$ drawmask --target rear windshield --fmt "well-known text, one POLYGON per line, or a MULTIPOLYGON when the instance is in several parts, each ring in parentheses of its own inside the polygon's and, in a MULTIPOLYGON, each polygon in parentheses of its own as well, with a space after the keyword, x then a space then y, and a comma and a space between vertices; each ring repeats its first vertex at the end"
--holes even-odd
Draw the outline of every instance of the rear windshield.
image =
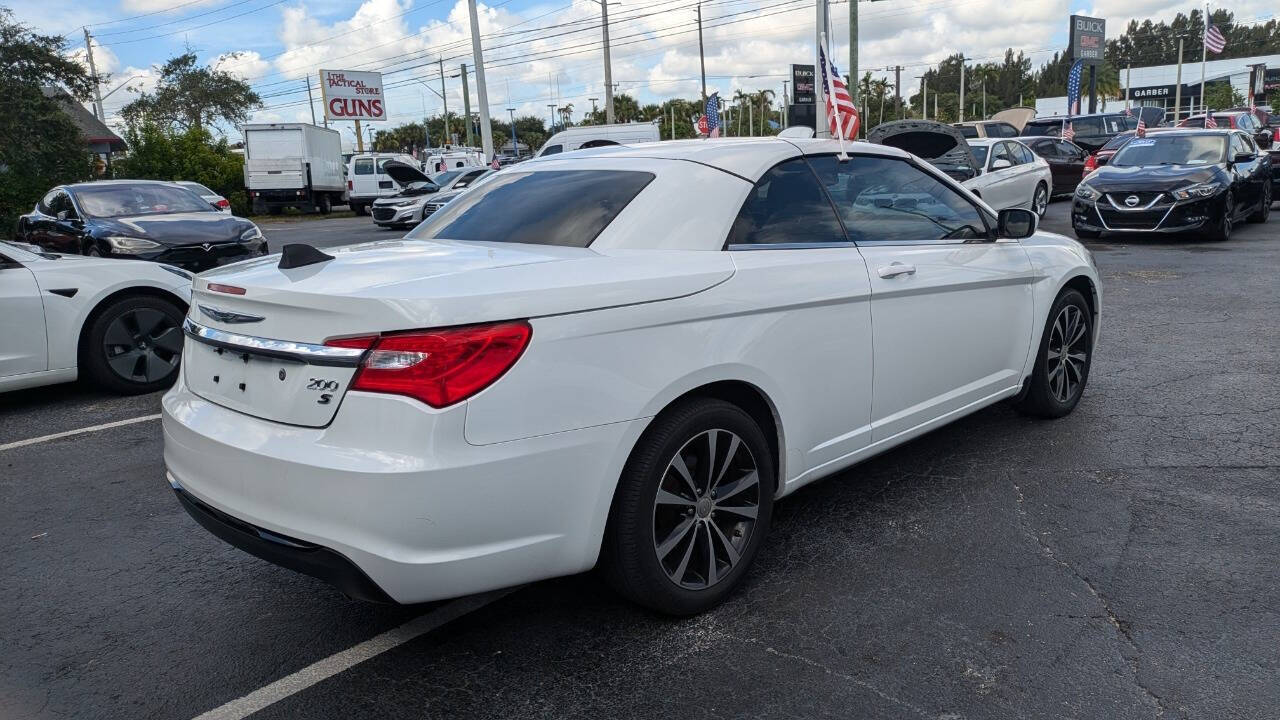
POLYGON ((523 172, 503 171, 444 206, 408 235, 411 239, 440 239, 587 247, 655 177, 649 172, 607 170, 566 170, 561 171, 523 172))
POLYGON ((216 193, 207 187, 197 183, 191 182, 183 182, 181 185, 201 195, 216 195, 216 193))
POLYGON ((1100 149, 1100 151, 1113 151, 1122 146, 1135 136, 1131 135, 1117 135, 1106 142, 1100 149))
POLYGON ((963 137, 968 138, 975 138, 979 137, 976 127, 972 126, 955 124, 960 131, 963 137))

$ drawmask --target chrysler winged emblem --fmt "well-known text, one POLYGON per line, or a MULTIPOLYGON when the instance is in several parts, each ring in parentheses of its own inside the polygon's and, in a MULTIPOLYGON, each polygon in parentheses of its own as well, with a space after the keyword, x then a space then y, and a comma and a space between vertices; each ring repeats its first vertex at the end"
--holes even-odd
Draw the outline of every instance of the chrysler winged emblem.
POLYGON ((229 324, 237 324, 259 322, 266 318, 260 316, 238 313, 200 304, 198 306, 201 313, 213 320, 229 324))

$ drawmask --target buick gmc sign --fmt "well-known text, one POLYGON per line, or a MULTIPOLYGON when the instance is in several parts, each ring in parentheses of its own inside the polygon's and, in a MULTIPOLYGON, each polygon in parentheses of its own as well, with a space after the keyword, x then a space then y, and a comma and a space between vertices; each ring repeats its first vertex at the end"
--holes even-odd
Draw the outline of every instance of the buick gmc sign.
POLYGON ((1082 59, 1088 65, 1094 65, 1103 63, 1105 48, 1105 19, 1095 18, 1077 15, 1071 15, 1070 19, 1069 36, 1070 42, 1071 60, 1082 59))

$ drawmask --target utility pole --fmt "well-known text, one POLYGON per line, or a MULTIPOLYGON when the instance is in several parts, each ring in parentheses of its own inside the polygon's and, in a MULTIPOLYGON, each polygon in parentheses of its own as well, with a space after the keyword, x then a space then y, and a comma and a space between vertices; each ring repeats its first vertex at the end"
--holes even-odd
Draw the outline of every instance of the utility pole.
POLYGON ((442 148, 446 145, 451 144, 448 109, 447 106, 447 97, 443 67, 443 62, 442 57, 438 60, 441 79, 440 77, 441 87, 441 95, 443 104, 444 118, 443 128, 444 128, 441 146, 442 148))
POLYGON ((516 133, 514 117, 514 107, 510 107, 506 109, 509 113, 511 124, 512 146, 512 157, 517 158, 519 157, 518 143, 516 133))
POLYGON ((1096 65, 1092 64, 1089 67, 1089 114, 1097 112, 1096 77, 1096 65))
POLYGON ((858 68, 859 56, 859 21, 858 0, 849 0, 849 65, 848 69, 850 81, 848 89, 854 106, 858 106, 859 78, 858 68))
MULTIPOLYGON (((824 69, 820 66, 818 57, 815 51, 815 84, 818 88, 815 94, 815 138, 830 138, 831 134, 827 118, 826 107, 826 97, 827 93, 826 84, 820 81, 824 69)), ((823 39, 829 25, 827 0, 816 0, 815 5, 816 10, 815 27, 815 48, 822 47, 823 39)), ((856 83, 851 76, 851 85, 856 83)), ((831 48, 826 48, 824 52, 829 52, 831 48)))
POLYGON ((553 135, 556 131, 556 107, 557 107, 555 103, 550 103, 547 105, 550 111, 551 121, 551 132, 553 135))
POLYGON ((1173 120, 1175 124, 1179 121, 1181 110, 1182 69, 1183 59, 1183 52, 1184 38, 1179 36, 1178 43, 1178 56, 1177 71, 1175 87, 1175 101, 1174 116, 1173 120))
POLYGON ((928 108, 927 103, 928 99, 927 92, 927 75, 922 75, 915 78, 921 81, 921 89, 922 119, 928 119, 928 108))
POLYGON ((355 134, 357 142, 357 151, 360 153, 364 153, 364 139, 362 133, 360 120, 354 120, 355 130, 355 134))
POLYGON ((988 117, 987 112, 987 98, 985 88, 985 74, 981 80, 982 104, 982 119, 986 119, 988 117))
MULTIPOLYGON (((897 119, 902 119, 901 86, 901 75, 902 65, 895 66, 895 104, 897 112, 897 119)), ((856 2, 856 0, 851 0, 851 2, 856 2)))
POLYGON ((780 109, 780 115, 781 125, 784 130, 787 126, 787 111, 789 102, 787 86, 790 81, 784 80, 783 82, 782 105, 780 109))
POLYGON ((477 81, 477 91, 480 115, 482 147, 485 161, 490 160, 494 155, 494 150, 487 92, 483 62, 483 53, 476 4, 476 0, 468 0, 473 51, 477 81))
MULTIPOLYGON (((701 6, 700 2, 697 7, 697 17, 699 49, 699 54, 701 73, 701 97, 704 108, 707 100, 705 65, 705 59, 703 41, 701 6)), ((819 0, 820 3, 826 0, 819 0)))
POLYGON ((1125 106, 1126 110, 1130 110, 1130 99, 1131 71, 1132 67, 1131 62, 1127 66, 1126 70, 1125 93, 1125 106))
POLYGON ((472 120, 469 93, 469 85, 467 79, 467 67, 465 63, 461 65, 461 71, 460 75, 462 80, 464 105, 465 129, 466 146, 469 148, 473 146, 472 127, 472 120))
POLYGON ((963 53, 960 54, 959 71, 960 75, 959 88, 958 117, 957 122, 964 122, 964 116, 963 109, 965 98, 965 65, 963 53))
POLYGON ((606 124, 613 124, 615 120, 613 89, 611 74, 610 44, 609 37, 609 23, 607 11, 608 0, 596 0, 601 4, 602 14, 603 46, 604 60, 604 72, 606 119, 606 124))
POLYGON ((597 105, 596 105, 598 98, 593 97, 588 99, 592 104, 592 119, 594 120, 598 111, 597 110, 597 105))
POLYGON ((103 108, 98 75, 96 71, 96 68, 92 44, 92 38, 86 26, 83 28, 84 32, 87 59, 93 80, 94 93, 95 99, 95 115, 99 121, 105 122, 105 114, 103 108))
POLYGON ((315 126, 315 116, 313 100, 310 80, 310 76, 308 73, 306 77, 309 109, 311 114, 311 124, 315 126))

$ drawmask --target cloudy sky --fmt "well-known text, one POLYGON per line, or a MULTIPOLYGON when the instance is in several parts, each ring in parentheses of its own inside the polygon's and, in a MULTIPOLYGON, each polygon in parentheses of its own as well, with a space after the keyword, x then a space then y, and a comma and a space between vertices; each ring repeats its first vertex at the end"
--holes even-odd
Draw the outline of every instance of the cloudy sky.
MULTIPOLYGON (((104 102, 110 120, 131 97, 130 88, 148 88, 155 66, 190 46, 204 62, 217 64, 249 81, 265 100, 257 121, 310 121, 305 78, 315 78, 317 68, 383 71, 391 125, 440 112, 439 86, 439 59, 444 58, 445 74, 457 76, 461 62, 473 66, 466 0, 0 0, 12 8, 18 20, 45 32, 67 35, 74 53, 83 56, 83 25, 94 34, 97 68, 112 75, 104 93, 122 87, 104 102)), ((885 67, 902 64, 904 92, 914 92, 920 69, 956 51, 978 59, 998 58, 1008 46, 1026 51, 1037 65, 1066 44, 1067 15, 1077 12, 1106 18, 1115 33, 1133 17, 1167 19, 1196 5, 1153 0, 861 0, 861 69, 881 74, 885 67)), ((598 0, 486 0, 479 5, 491 113, 549 115, 548 103, 573 104, 576 118, 603 94, 598 0)), ((791 62, 814 62, 814 0, 704 0, 702 4, 708 92, 769 88, 779 93, 791 62)), ((696 97, 699 90, 698 41, 693 0, 617 0, 609 4, 613 80, 644 103, 675 96, 696 97)), ((848 63, 848 1, 832 4, 834 57, 843 73, 848 63)), ((1275 0, 1239 0, 1221 4, 1246 23, 1275 14, 1275 0)), ((449 108, 462 108, 461 79, 448 76, 446 83, 449 108)))

